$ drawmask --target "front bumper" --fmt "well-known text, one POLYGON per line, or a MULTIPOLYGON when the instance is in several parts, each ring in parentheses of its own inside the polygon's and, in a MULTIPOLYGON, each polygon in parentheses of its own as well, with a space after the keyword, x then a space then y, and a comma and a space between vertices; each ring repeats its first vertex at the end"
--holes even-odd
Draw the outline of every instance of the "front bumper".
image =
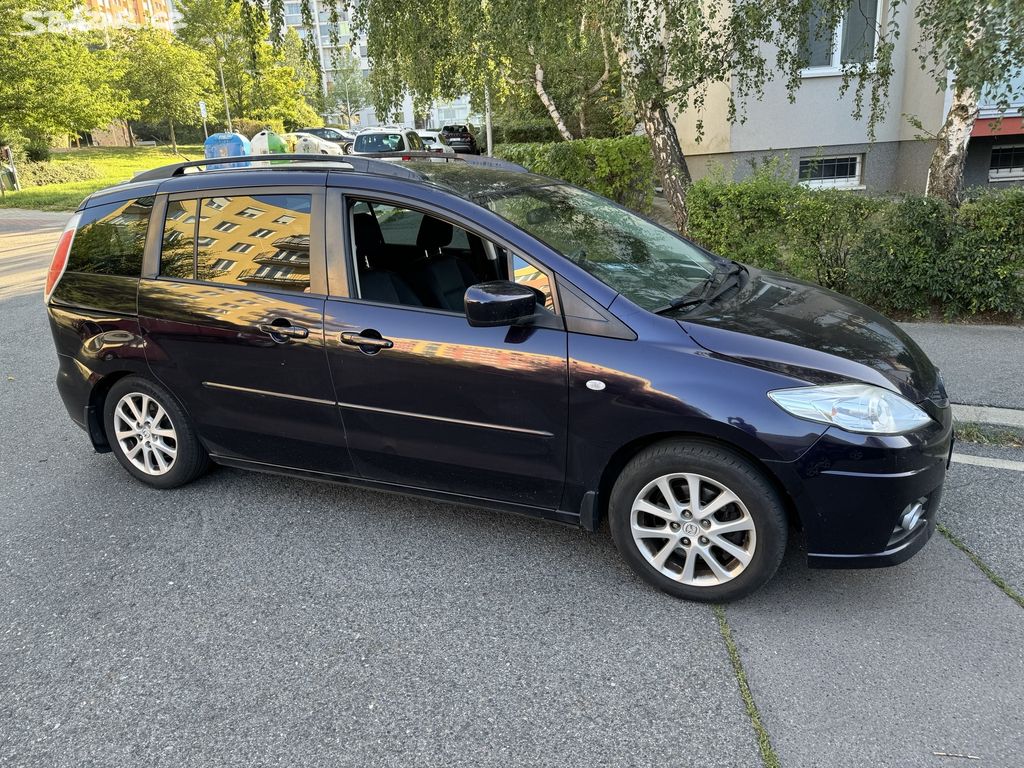
POLYGON ((775 464, 776 472, 796 506, 804 531, 809 566, 828 568, 860 568, 889 566, 904 562, 923 547, 935 529, 941 494, 952 446, 952 420, 950 407, 931 409, 933 423, 909 435, 885 436, 857 435, 831 427, 797 462, 775 464), (902 516, 917 502, 924 506, 920 522, 909 531, 901 527, 902 516))

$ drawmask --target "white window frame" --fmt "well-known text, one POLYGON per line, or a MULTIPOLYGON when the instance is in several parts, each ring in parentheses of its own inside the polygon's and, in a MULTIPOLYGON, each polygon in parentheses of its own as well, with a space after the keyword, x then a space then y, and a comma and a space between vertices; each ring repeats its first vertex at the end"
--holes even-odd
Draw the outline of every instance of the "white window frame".
MULTIPOLYGON (((843 65, 841 61, 842 42, 845 23, 845 13, 839 20, 833 31, 833 43, 829 65, 822 65, 810 66, 801 70, 801 78, 807 78, 839 76, 852 69, 856 68, 858 64, 851 64, 843 65)), ((875 66, 880 35, 876 31, 871 60, 867 63, 872 72, 875 66)), ((876 23, 881 23, 884 0, 877 0, 876 23)))
MULTIPOLYGON (((1019 168, 1001 169, 988 168, 988 182, 1000 182, 1024 180, 1024 166, 1019 168)), ((1020 143, 1012 144, 1000 144, 991 146, 992 152, 998 149, 1024 149, 1024 144, 1020 143)))
POLYGON ((806 188, 815 189, 839 189, 858 190, 865 189, 863 182, 863 169, 864 153, 844 153, 831 155, 802 157, 798 158, 798 176, 799 174, 799 163, 806 160, 815 161, 821 161, 833 159, 843 159, 854 158, 856 162, 856 177, 839 179, 800 179, 799 183, 806 188))

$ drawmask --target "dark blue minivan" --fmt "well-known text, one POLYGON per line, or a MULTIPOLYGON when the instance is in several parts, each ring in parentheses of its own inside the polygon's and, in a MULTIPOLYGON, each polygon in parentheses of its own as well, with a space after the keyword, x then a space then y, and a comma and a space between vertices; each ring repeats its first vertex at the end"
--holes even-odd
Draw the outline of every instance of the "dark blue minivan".
POLYGON ((406 154, 393 158, 274 156, 278 164, 228 169, 211 160, 167 166, 87 198, 62 235, 46 283, 45 298, 59 359, 58 385, 67 409, 98 451, 111 451, 126 470, 151 487, 172 488, 196 479, 211 463, 341 482, 533 515, 597 531, 604 519, 630 567, 652 585, 686 599, 722 601, 746 595, 773 577, 793 529, 802 535, 812 567, 888 566, 911 557, 932 534, 952 442, 951 412, 939 373, 902 330, 869 308, 820 287, 720 258, 600 196, 500 161, 406 154))

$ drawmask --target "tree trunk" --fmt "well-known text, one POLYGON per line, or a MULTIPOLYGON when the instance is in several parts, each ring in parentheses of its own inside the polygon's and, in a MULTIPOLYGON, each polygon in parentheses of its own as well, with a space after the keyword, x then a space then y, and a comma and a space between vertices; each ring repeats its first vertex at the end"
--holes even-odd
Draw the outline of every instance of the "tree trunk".
POLYGON ((969 140, 978 112, 978 97, 976 91, 955 84, 952 104, 937 138, 938 142, 930 163, 926 187, 926 196, 943 199, 952 205, 959 205, 964 168, 969 140))
POLYGON ((655 169, 662 183, 664 197, 671 206, 676 226, 679 232, 686 234, 688 219, 686 203, 686 193, 692 181, 678 136, 666 105, 655 101, 637 106, 653 153, 655 169))
POLYGON ((529 45, 529 52, 534 58, 534 73, 533 80, 536 91, 542 103, 547 110, 562 138, 568 141, 574 138, 567 128, 564 120, 556 105, 544 87, 544 71, 534 52, 533 45, 529 45))
POLYGON ((173 120, 169 119, 170 138, 172 146, 172 150, 175 155, 177 154, 177 149, 175 133, 173 120))
MULTIPOLYGON (((598 95, 607 82, 610 76, 610 61, 608 48, 603 27, 599 27, 599 32, 601 40, 603 54, 604 68, 603 73, 595 84, 589 89, 580 106, 579 115, 580 137, 587 138, 586 113, 586 107, 590 98, 598 95)), ((581 20, 581 31, 583 22, 581 20)))

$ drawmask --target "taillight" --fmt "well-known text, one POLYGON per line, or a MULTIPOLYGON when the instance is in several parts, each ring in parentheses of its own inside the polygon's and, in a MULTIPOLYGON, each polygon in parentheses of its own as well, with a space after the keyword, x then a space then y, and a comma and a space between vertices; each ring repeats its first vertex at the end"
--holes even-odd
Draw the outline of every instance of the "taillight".
POLYGON ((49 268, 44 289, 44 303, 48 303, 56 286, 66 270, 71 246, 82 214, 76 212, 70 219, 60 237, 49 268))

